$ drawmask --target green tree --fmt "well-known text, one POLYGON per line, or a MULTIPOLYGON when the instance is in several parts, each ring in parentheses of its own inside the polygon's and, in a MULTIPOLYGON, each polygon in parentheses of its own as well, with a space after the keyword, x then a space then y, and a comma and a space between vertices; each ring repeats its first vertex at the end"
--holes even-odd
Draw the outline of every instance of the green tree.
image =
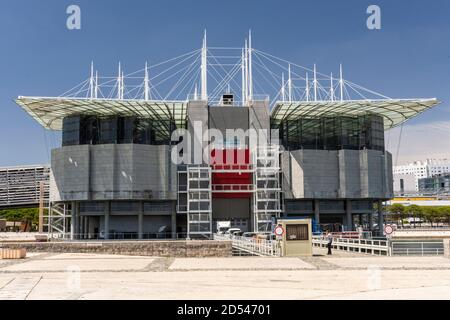
POLYGON ((423 207, 425 218, 429 223, 430 221, 431 227, 435 226, 433 224, 438 221, 439 218, 441 214, 438 209, 437 207, 423 207))
POLYGON ((438 209, 440 214, 440 221, 442 222, 446 222, 450 227, 450 207, 448 206, 443 206, 438 209))
POLYGON ((413 221, 414 228, 416 228, 416 219, 422 217, 422 213, 423 211, 421 207, 417 205, 411 205, 407 207, 406 206, 406 211, 407 211, 410 217, 413 221))
POLYGON ((398 220, 401 220, 402 228, 403 226, 403 220, 405 216, 405 207, 401 204, 394 204, 390 206, 389 205, 388 210, 392 216, 397 222, 398 224, 398 220))
MULTIPOLYGON (((0 217, 10 222, 14 222, 14 229, 17 222, 22 222, 24 225, 24 230, 35 230, 39 222, 39 208, 23 208, 21 209, 12 209, 4 210, 0 211, 0 217)), ((48 210, 44 209, 44 214, 48 210)))

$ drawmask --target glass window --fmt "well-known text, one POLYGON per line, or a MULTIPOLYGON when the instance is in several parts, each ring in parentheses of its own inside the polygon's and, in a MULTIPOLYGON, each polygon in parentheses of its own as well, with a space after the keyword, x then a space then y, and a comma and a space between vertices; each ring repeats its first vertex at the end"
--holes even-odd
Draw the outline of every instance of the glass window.
POLYGON ((80 205, 80 212, 85 213, 92 213, 105 212, 106 207, 104 202, 81 202, 80 205))
POLYGON ((164 145, 171 144, 171 134, 176 128, 174 121, 164 120, 138 119, 131 117, 107 117, 85 116, 72 116, 63 119, 63 145, 103 144, 130 143, 154 145, 164 145))
POLYGON ((139 212, 140 210, 140 203, 138 202, 133 202, 126 201, 122 202, 112 202, 111 205, 111 211, 114 212, 139 212))
POLYGON ((309 234, 308 225, 306 224, 300 224, 298 225, 286 225, 286 240, 289 241, 304 241, 309 240, 309 234))
POLYGON ((273 125, 273 129, 280 129, 280 136, 283 144, 286 148, 291 150, 302 149, 322 149, 329 150, 352 149, 350 150, 370 149, 384 151, 384 121, 382 117, 370 114, 357 117, 331 117, 309 118, 303 118, 296 120, 285 120, 279 125, 273 125))
POLYGON ((80 123, 81 119, 80 116, 76 116, 72 117, 67 117, 63 119, 62 145, 64 146, 79 145, 80 143, 80 123))

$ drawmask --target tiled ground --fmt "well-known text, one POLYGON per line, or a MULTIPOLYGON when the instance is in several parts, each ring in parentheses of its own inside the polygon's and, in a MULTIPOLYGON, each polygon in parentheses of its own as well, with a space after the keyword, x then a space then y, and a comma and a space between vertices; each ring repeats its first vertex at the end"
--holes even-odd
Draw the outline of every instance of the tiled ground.
POLYGON ((330 257, 319 255, 306 258, 270 258, 248 257, 192 259, 178 259, 82 254, 49 254, 33 255, 22 261, 0 261, 0 300, 5 299, 376 299, 450 299, 450 260, 442 257, 377 257, 357 255, 352 256, 336 254, 330 257))

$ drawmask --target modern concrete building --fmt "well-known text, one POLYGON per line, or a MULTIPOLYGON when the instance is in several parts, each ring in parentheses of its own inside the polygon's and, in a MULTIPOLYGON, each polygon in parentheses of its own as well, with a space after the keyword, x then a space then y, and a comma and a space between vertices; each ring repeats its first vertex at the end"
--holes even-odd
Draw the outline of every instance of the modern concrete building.
POLYGON ((89 87, 86 98, 75 96, 59 98, 19 97, 16 102, 48 130, 62 130, 62 146, 52 151, 52 208, 49 219, 49 232, 74 239, 121 239, 125 238, 140 239, 161 237, 182 238, 210 238, 215 231, 217 222, 226 220, 243 231, 271 232, 276 218, 314 218, 316 222, 353 231, 356 224, 371 229, 375 221, 383 222, 382 203, 393 197, 392 156, 385 150, 384 131, 400 124, 437 104, 437 99, 408 100, 404 99, 351 99, 344 96, 346 82, 340 77, 338 88, 332 83, 325 91, 315 76, 310 82, 306 77, 306 90, 296 98, 290 67, 288 80, 273 100, 253 93, 252 58, 259 54, 246 46, 242 51, 242 57, 217 86, 208 93, 207 67, 214 68, 218 63, 209 64, 210 50, 206 51, 206 40, 198 55, 201 93, 197 93, 197 82, 193 81, 194 94, 185 100, 152 99, 149 83, 154 83, 145 69, 142 96, 131 98, 124 97, 124 76, 120 69, 114 90, 116 97, 99 97, 101 85, 93 73, 86 83, 89 87), (242 87, 237 91, 230 89, 235 70, 242 71, 242 87), (255 141, 249 133, 240 136, 239 132, 262 132, 255 141), (326 96, 320 96, 320 92, 331 92, 326 96), (185 160, 181 163, 174 160, 179 157, 185 160), (221 140, 216 137, 220 134, 226 137, 221 140))
POLYGON ((34 166, 0 167, 0 209, 28 207, 37 207, 41 196, 41 182, 43 185, 43 197, 46 203, 48 202, 49 194, 50 165, 32 165, 34 166))
POLYGON ((414 181, 414 189, 415 193, 419 193, 419 179, 430 178, 434 176, 439 174, 450 173, 450 160, 446 159, 428 159, 424 161, 417 161, 409 163, 404 165, 394 166, 393 171, 394 176, 394 180, 399 182, 394 184, 394 192, 397 194, 401 194, 403 190, 403 192, 411 192, 410 178, 405 177, 405 175, 409 175, 413 177, 414 181), (403 189, 399 179, 404 179, 403 189))
POLYGON ((396 196, 417 195, 418 191, 416 187, 417 181, 417 180, 414 174, 393 174, 394 189, 394 193, 396 196))
POLYGON ((423 178, 418 180, 419 189, 419 193, 425 195, 429 195, 448 196, 450 193, 450 174, 439 174, 429 178, 423 178))

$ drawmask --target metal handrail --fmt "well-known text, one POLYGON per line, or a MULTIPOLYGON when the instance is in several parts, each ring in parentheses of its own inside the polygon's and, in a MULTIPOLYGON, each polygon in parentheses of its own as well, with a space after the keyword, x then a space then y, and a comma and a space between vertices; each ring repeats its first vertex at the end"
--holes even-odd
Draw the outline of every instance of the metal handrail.
POLYGON ((221 240, 232 241, 232 246, 237 249, 243 250, 257 255, 266 256, 280 256, 281 252, 277 242, 269 240, 263 239, 248 238, 240 236, 234 236, 218 235, 214 235, 214 240, 221 240))
POLYGON ((254 185, 250 184, 212 184, 212 190, 213 192, 224 191, 245 191, 250 192, 254 190, 254 185))
MULTIPOLYGON (((332 244, 332 248, 336 250, 350 251, 375 255, 378 251, 378 255, 390 255, 390 248, 388 240, 374 240, 362 239, 340 238, 333 238, 332 244)), ((313 245, 317 247, 325 247, 328 245, 328 241, 325 236, 313 236, 313 245)))
POLYGON ((436 241, 394 241, 391 244, 391 250, 392 254, 403 255, 419 255, 423 256, 428 255, 440 255, 444 254, 444 247, 442 241, 441 243, 442 247, 436 247, 426 248, 425 245, 433 245, 440 244, 436 241), (417 247, 405 247, 405 246, 412 245, 417 247))

